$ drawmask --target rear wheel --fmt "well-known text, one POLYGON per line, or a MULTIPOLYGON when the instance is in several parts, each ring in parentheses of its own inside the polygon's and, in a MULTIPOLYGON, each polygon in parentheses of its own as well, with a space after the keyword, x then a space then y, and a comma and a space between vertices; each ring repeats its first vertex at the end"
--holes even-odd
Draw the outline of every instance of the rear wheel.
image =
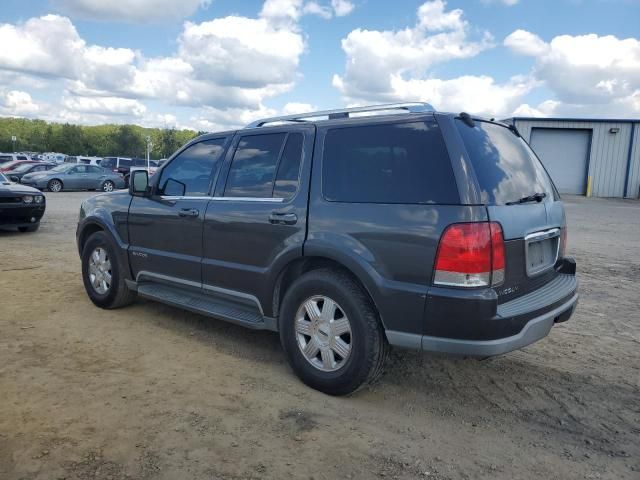
POLYGON ((292 368, 302 381, 311 387, 331 395, 348 395, 376 379, 381 373, 388 347, 375 307, 360 285, 348 275, 337 270, 321 269, 304 274, 290 287, 283 300, 280 317, 280 334, 282 344, 292 368))
POLYGON ((111 238, 105 232, 96 232, 89 237, 84 246, 82 254, 82 273, 85 289, 92 302, 99 307, 109 309, 118 308, 132 303, 137 295, 127 287, 123 274, 124 270, 119 264, 115 244, 111 238))
POLYGON ((49 191, 54 192, 59 192, 63 189, 63 185, 61 181, 57 179, 53 179, 48 182, 47 187, 49 191))
POLYGON ((107 180, 102 184, 101 189, 102 191, 107 192, 112 192, 115 188, 115 184, 111 180, 107 180))

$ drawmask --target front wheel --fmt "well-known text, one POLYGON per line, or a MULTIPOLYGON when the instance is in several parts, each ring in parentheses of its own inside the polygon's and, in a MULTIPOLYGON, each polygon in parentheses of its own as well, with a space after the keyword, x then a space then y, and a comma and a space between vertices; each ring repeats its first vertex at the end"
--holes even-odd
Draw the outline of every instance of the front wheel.
POLYGON ((93 303, 102 308, 109 309, 118 308, 130 304, 135 300, 136 294, 128 288, 125 282, 124 272, 118 261, 115 243, 105 232, 96 232, 89 237, 84 246, 82 253, 82 276, 86 292, 93 303))
POLYGON ((347 274, 337 270, 319 269, 305 274, 296 281, 287 292, 282 303, 279 329, 282 344, 290 364, 302 381, 311 387, 331 395, 348 395, 374 380, 380 375, 389 348, 375 308, 368 296, 359 284, 347 274))
POLYGON ((61 181, 57 179, 53 179, 48 182, 48 183, 47 187, 49 191, 56 193, 61 191, 63 187, 63 185, 61 181))
POLYGON ((104 182, 101 187, 101 190, 105 192, 111 192, 114 190, 115 186, 114 182, 110 181, 112 180, 108 180, 104 182))

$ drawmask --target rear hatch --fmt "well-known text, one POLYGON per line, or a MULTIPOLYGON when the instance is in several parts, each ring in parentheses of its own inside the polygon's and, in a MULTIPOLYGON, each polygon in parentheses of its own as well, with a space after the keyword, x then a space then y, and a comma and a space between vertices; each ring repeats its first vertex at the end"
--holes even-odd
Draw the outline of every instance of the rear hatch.
POLYGON ((554 267, 563 251, 562 239, 566 233, 564 209, 557 192, 548 174, 532 150, 516 131, 497 123, 476 120, 472 122, 456 119, 456 126, 461 135, 478 182, 482 202, 487 206, 489 219, 502 225, 505 242, 505 281, 496 288, 500 304, 533 291, 552 281, 558 274, 554 267))

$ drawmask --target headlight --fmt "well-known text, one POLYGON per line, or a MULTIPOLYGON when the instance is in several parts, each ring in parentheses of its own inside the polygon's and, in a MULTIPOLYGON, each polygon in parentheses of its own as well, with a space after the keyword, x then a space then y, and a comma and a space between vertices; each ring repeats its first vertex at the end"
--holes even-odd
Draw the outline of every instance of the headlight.
POLYGON ((31 204, 33 202, 34 198, 32 195, 27 195, 23 197, 23 202, 27 204, 31 204))
POLYGON ((34 197, 35 203, 41 204, 44 200, 44 196, 40 195, 38 195, 34 197))

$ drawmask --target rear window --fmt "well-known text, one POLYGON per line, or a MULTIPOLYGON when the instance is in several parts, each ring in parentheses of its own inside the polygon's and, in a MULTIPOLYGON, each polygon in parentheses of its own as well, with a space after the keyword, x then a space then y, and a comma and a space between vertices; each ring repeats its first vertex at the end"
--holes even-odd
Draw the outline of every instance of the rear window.
POLYGON ((113 157, 106 157, 101 161, 100 165, 105 168, 109 168, 111 169, 116 167, 117 163, 117 159, 113 157))
POLYGON ((554 198, 554 187, 544 168, 529 146, 519 137, 506 127, 491 122, 475 121, 475 126, 471 127, 460 120, 456 120, 457 127, 461 135, 475 172, 480 187, 483 204, 503 205, 509 202, 515 202, 524 197, 536 193, 546 193, 548 198, 554 198))
POLYGON ((430 121, 338 128, 329 130, 325 138, 323 164, 323 193, 326 200, 355 203, 450 204, 459 204, 459 196, 452 168, 442 136, 435 121, 430 121))

